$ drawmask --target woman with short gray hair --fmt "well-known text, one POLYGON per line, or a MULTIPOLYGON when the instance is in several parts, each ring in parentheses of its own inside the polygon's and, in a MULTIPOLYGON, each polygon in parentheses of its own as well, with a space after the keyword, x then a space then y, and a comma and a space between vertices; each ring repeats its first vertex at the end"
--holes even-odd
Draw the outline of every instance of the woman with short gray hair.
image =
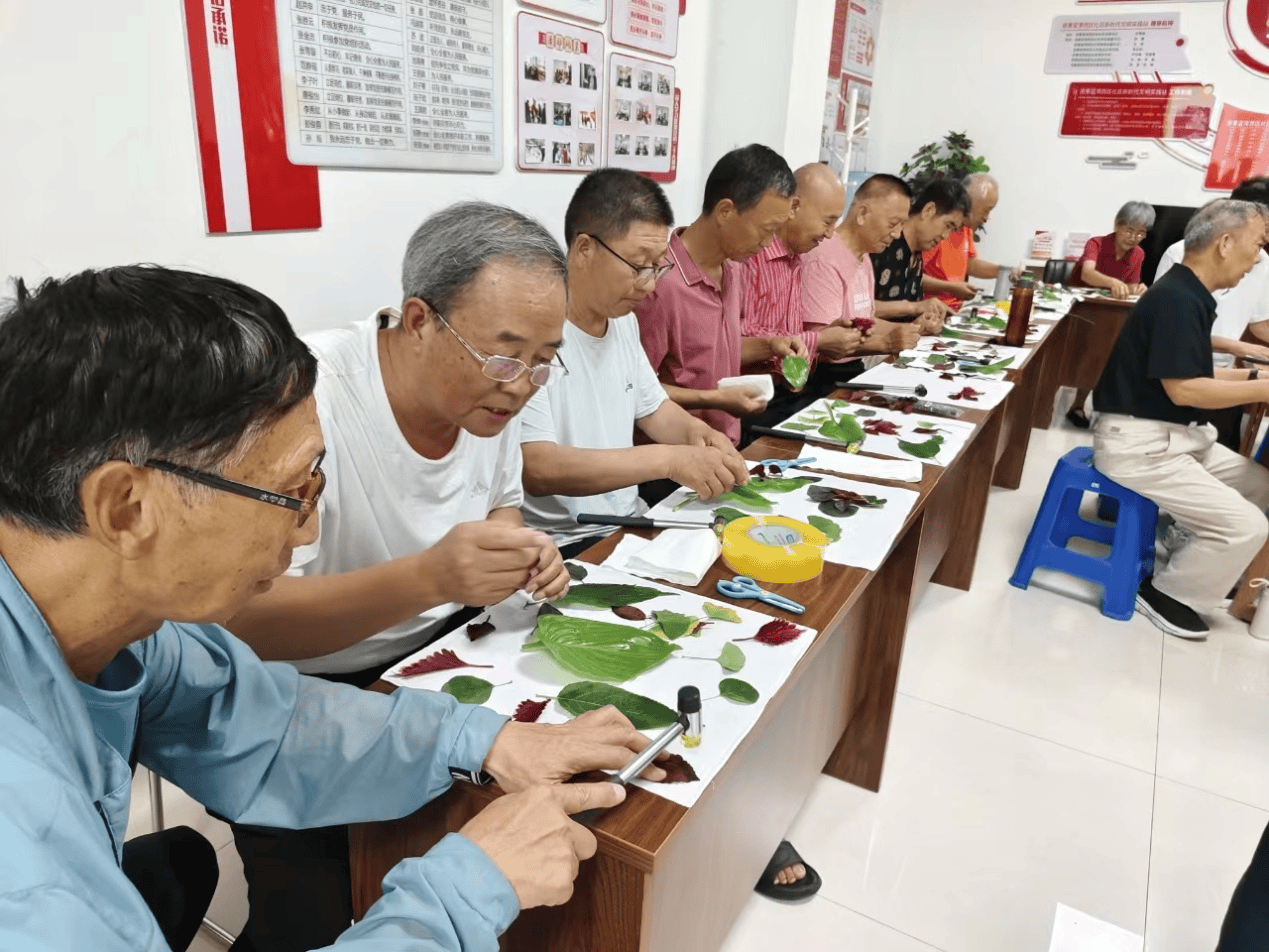
MULTIPOLYGON (((1147 202, 1129 201, 1120 208, 1115 217, 1114 230, 1110 234, 1089 239, 1069 281, 1072 287, 1100 288, 1108 291, 1113 298, 1122 300, 1143 293, 1147 287, 1140 282, 1144 253, 1139 245, 1155 222, 1155 209, 1147 202)), ((1066 416, 1070 423, 1080 429, 1087 429, 1091 423, 1084 409, 1090 392, 1086 390, 1079 390, 1066 416)))

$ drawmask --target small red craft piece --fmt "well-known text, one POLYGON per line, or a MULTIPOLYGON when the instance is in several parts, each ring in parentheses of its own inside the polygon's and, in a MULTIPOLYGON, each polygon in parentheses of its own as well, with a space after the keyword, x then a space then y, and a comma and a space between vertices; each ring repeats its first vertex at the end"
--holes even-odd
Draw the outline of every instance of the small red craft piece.
POLYGON ((540 701, 525 700, 518 705, 513 716, 514 721, 525 723, 532 723, 537 721, 545 709, 548 702, 544 700, 540 701))
POLYGON ((700 779, 689 762, 679 754, 671 754, 661 760, 655 761, 655 766, 662 768, 667 774, 660 782, 665 783, 678 783, 698 781, 700 779))
POLYGON ((864 423, 864 429, 867 434, 880 435, 898 435, 898 430, 896 424, 887 420, 869 420, 864 423))
POLYGON ((931 345, 931 350, 934 351, 940 352, 949 350, 953 346, 949 343, 940 342, 936 342, 931 345))
POLYGON ((850 327, 859 330, 866 335, 874 325, 874 319, 866 317, 856 317, 850 323, 850 327))
POLYGON ((494 665, 483 665, 473 664, 463 661, 450 649, 443 649, 405 666, 398 671, 396 677, 411 677, 428 673, 465 667, 492 668, 494 665))
POLYGON ((984 394, 970 387, 966 387, 961 390, 950 395, 950 399, 962 399, 971 401, 975 401, 980 396, 984 394))
POLYGON ((756 635, 750 638, 735 639, 735 641, 742 641, 755 640, 767 645, 778 646, 797 639, 804 630, 786 621, 779 619, 774 619, 761 627, 756 635))
POLYGON ((466 633, 470 641, 476 641, 495 631, 495 627, 489 620, 481 623, 474 623, 466 626, 466 633))

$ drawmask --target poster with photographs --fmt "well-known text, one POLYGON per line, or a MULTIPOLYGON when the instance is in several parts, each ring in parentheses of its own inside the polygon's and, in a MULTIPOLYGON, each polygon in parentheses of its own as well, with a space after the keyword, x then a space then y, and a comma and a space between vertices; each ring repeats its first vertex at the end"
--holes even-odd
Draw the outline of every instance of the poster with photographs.
POLYGON ((604 38, 599 32, 564 22, 521 12, 517 22, 517 167, 529 171, 590 171, 602 161, 601 111, 603 100, 600 79, 603 68, 604 38))
POLYGON ((611 38, 614 43, 671 57, 677 54, 680 7, 679 0, 612 0, 611 38))
POLYGON ((607 164, 643 172, 668 173, 671 169, 672 140, 675 132, 675 70, 671 66, 614 53, 610 56, 609 79, 609 118, 607 134, 608 147, 607 164))
POLYGON ((607 12, 607 0, 520 0, 524 5, 554 12, 601 24, 605 21, 607 12))

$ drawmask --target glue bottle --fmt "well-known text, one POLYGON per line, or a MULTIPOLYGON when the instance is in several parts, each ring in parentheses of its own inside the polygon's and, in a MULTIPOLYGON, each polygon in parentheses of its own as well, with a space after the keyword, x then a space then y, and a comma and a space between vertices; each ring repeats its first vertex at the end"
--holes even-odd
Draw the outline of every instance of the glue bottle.
POLYGON ((1014 287, 1010 305, 1009 316, 1005 334, 1005 342, 1008 346, 1019 347, 1024 345, 1029 326, 1034 294, 1034 279, 1030 274, 1024 274, 1018 280, 1014 287))

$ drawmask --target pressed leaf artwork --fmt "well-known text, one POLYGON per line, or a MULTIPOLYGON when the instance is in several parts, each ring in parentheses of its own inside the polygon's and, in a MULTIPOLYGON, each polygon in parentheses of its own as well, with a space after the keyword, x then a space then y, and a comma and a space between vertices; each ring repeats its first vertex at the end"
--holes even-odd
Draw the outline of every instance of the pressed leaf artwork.
MULTIPOLYGON (((768 515, 773 511, 774 505, 765 494, 783 494, 819 481, 821 477, 800 476, 798 477, 766 478, 757 478, 744 485, 737 485, 731 490, 709 500, 711 504, 715 502, 734 503, 768 515)), ((689 493, 673 510, 677 511, 694 502, 700 501, 697 493, 689 493)))
POLYGON ((512 719, 517 722, 528 723, 535 723, 544 711, 548 701, 526 699, 517 706, 512 719))
POLYGON ((1015 358, 1009 357, 998 362, 977 366, 973 368, 975 372, 983 374, 1002 374, 1008 366, 1012 364, 1015 358))
POLYGON ((545 615, 563 615, 562 611, 549 602, 544 602, 538 610, 537 614, 539 618, 545 615))
POLYGON ((781 363, 781 369, 784 376, 793 389, 799 389, 805 386, 809 376, 809 363, 806 358, 794 355, 789 355, 784 357, 781 363))
POLYGON ((676 612, 663 610, 652 613, 657 624, 653 632, 658 631, 672 642, 686 636, 699 634, 700 629, 706 622, 701 619, 676 612))
POLYGON ((858 417, 871 417, 876 415, 876 411, 868 408, 859 408, 854 411, 854 415, 858 417))
POLYGON ((460 702, 470 704, 482 704, 489 699, 494 685, 483 679, 467 675, 461 675, 452 678, 441 687, 441 691, 452 695, 460 702))
POLYGON ((627 681, 660 664, 678 648, 655 634, 625 625, 568 616, 548 616, 539 618, 533 639, 521 647, 523 651, 547 651, 561 667, 583 678, 599 681, 622 682, 627 681))
POLYGON ((898 435, 898 430, 897 426, 894 422, 886 420, 868 420, 863 425, 864 429, 867 434, 878 435, 898 435))
POLYGON ((915 457, 923 459, 929 459, 937 456, 941 449, 944 438, 940 435, 936 435, 923 442, 917 443, 900 440, 898 444, 901 450, 915 457))
POLYGON ((623 619, 631 621, 639 621, 646 620, 647 614, 637 607, 628 605, 622 605, 611 608, 614 614, 623 619))
POLYGON ((895 366, 902 368, 909 367, 913 362, 914 358, 910 356, 900 356, 895 358, 894 362, 895 366))
POLYGON ((952 339, 964 339, 966 335, 962 333, 946 327, 941 331, 940 337, 952 339))
POLYGON ((773 619, 762 626, 754 637, 734 640, 738 642, 742 641, 755 640, 761 643, 773 646, 781 645, 794 640, 800 636, 804 630, 782 619, 773 619))
POLYGON ((759 693, 750 683, 734 678, 726 678, 719 682, 719 687, 720 696, 735 703, 747 705, 755 703, 759 698, 759 693))
POLYGON ((831 439, 849 445, 861 442, 865 439, 865 432, 854 415, 848 412, 842 411, 839 416, 833 403, 828 403, 830 419, 821 424, 818 433, 831 439))
POLYGON ((477 641, 496 630, 494 625, 489 620, 483 622, 470 624, 466 626, 466 633, 470 641, 477 641))
POLYGON ((723 668, 734 673, 739 671, 744 667, 746 660, 744 653, 734 642, 728 642, 723 647, 717 661, 723 668))
POLYGON ((814 424, 792 421, 781 424, 779 428, 802 432, 809 432, 817 428, 814 424))
POLYGON ((806 519, 811 525, 820 531, 828 538, 830 543, 840 540, 842 532, 840 527, 831 519, 826 519, 820 516, 810 515, 806 519))
POLYGON ((569 561, 564 564, 572 581, 582 581, 589 575, 588 571, 583 565, 569 561))
POLYGON ((943 342, 934 342, 931 346, 931 351, 945 351, 950 349, 953 345, 943 342))
POLYGON ((473 664, 463 661, 450 649, 442 649, 404 666, 395 673, 397 677, 411 677, 437 671, 455 669, 465 667, 492 668, 494 665, 485 665, 473 664))
POLYGON ((613 706, 628 718, 637 730, 646 730, 664 728, 675 722, 679 716, 676 711, 655 700, 612 685, 593 681, 581 681, 569 684, 560 691, 556 700, 567 713, 574 716, 609 705, 613 706))
POLYGON ((968 386, 956 393, 950 394, 950 398, 958 400, 962 399, 971 401, 975 401, 984 394, 968 386))
POLYGON ((572 585, 566 595, 554 602, 557 608, 609 609, 617 606, 628 605, 663 596, 665 593, 658 589, 639 585, 612 583, 608 584, 584 583, 572 585))
POLYGON ((656 761, 655 765, 665 771, 666 775, 659 783, 673 783, 694 782, 700 779, 688 761, 679 754, 671 754, 662 760, 656 761))
POLYGON ((808 489, 808 496, 812 501, 820 503, 819 510, 832 517, 847 517, 856 513, 859 508, 883 508, 887 499, 878 496, 861 494, 850 490, 827 487, 813 486, 808 489))
POLYGON ((932 354, 926 358, 926 363, 935 366, 941 366, 946 364, 951 360, 948 356, 941 354, 932 354))
POLYGON ((718 605, 708 602, 703 602, 703 610, 708 617, 715 620, 736 623, 740 623, 741 620, 738 614, 733 608, 726 606, 718 605))
POLYGON ((818 506, 819 511, 827 515, 836 519, 847 518, 856 514, 859 510, 859 506, 849 504, 839 500, 830 500, 822 503, 818 506))

